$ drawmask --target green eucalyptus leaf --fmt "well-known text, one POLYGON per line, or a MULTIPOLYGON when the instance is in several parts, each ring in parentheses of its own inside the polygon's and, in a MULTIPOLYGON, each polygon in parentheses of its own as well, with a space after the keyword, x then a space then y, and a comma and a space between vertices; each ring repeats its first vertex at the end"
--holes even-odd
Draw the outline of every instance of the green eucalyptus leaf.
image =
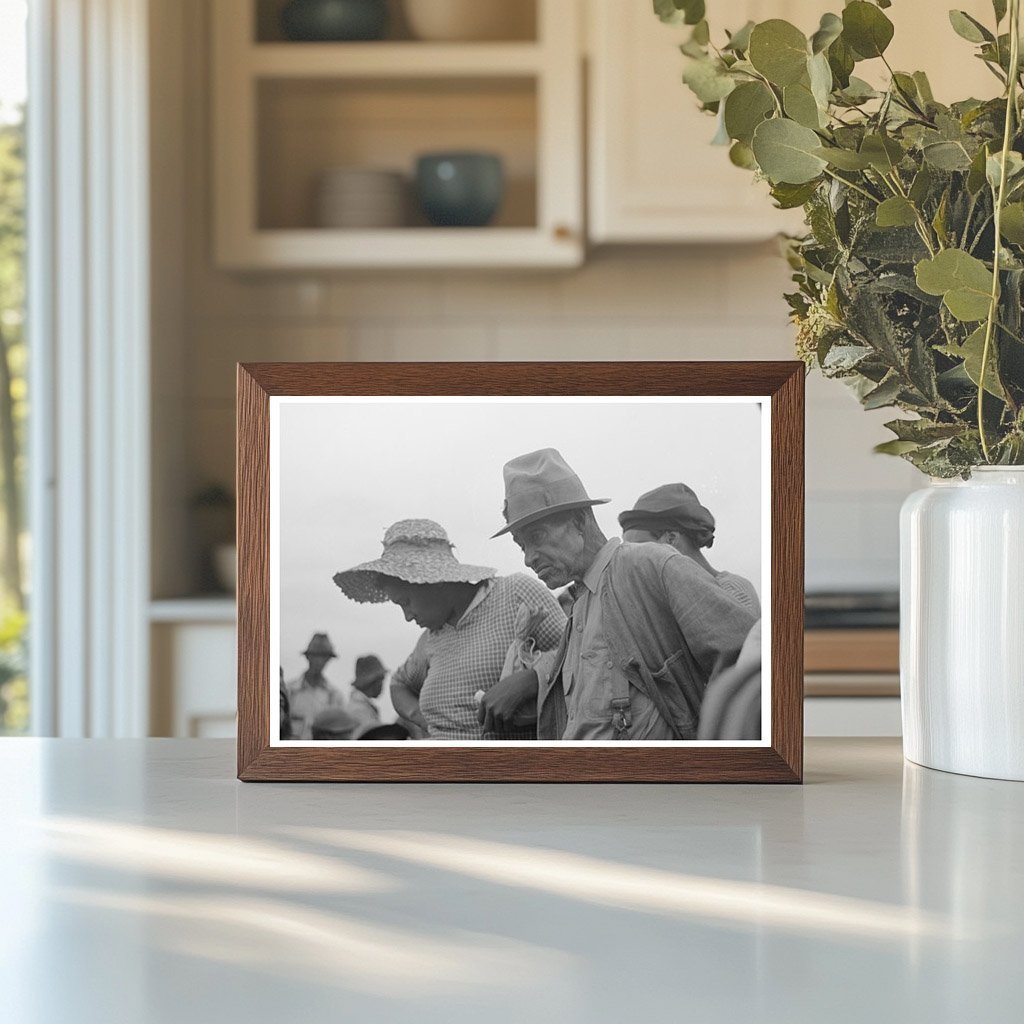
MULTIPOLYGON (((1006 180, 1008 189, 1012 190, 1016 181, 1024 175, 1024 157, 1012 150, 1006 154, 1006 180)), ((1003 166, 1003 155, 1001 151, 990 155, 986 162, 986 176, 989 183, 994 192, 998 189, 1003 166)))
POLYGON ((881 228, 908 226, 915 224, 917 220, 917 215, 914 207, 910 200, 897 196, 884 200, 875 210, 875 224, 881 228))
POLYGON ((926 104, 934 103, 934 96, 926 72, 918 71, 913 73, 912 77, 917 88, 918 94, 926 104))
POLYGON ((761 82, 746 82, 738 85, 725 101, 725 125, 730 137, 749 146, 755 129, 763 120, 775 111, 775 100, 769 88, 761 82))
POLYGON ((902 440, 891 440, 876 445, 872 448, 874 453, 901 456, 920 448, 920 444, 916 441, 902 440))
POLYGON ((814 96, 811 91, 809 82, 798 82, 787 86, 783 90, 783 106, 787 116, 797 123, 813 130, 825 126, 821 111, 814 96))
POLYGON ((792 209, 801 207, 817 192, 818 182, 813 181, 797 185, 783 182, 772 185, 771 194, 779 209, 792 209))
POLYGON ((814 153, 821 141, 815 132, 788 119, 776 118, 761 122, 755 130, 752 141, 752 148, 760 169, 772 183, 804 184, 816 179, 820 176, 827 163, 814 153))
POLYGON ((689 25, 696 25, 705 18, 706 11, 705 4, 705 0, 683 0, 685 12, 684 22, 689 25))
POLYGON ((653 8, 655 13, 662 22, 670 24, 681 23, 685 15, 683 10, 672 0, 653 0, 653 8))
POLYGON ((1014 203, 1006 206, 1002 211, 1000 228, 1002 237, 1013 244, 1024 246, 1024 203, 1014 203))
POLYGON ((736 86, 734 79, 726 72, 716 60, 706 59, 691 59, 687 63, 683 76, 683 81, 704 104, 720 101, 730 94, 736 86))
POLYGON ((948 12, 950 22, 955 32, 964 39, 977 44, 994 41, 996 36, 975 19, 963 11, 953 10, 948 12))
POLYGON ((748 170, 756 171, 758 167, 753 151, 748 144, 741 141, 735 141, 731 147, 729 152, 729 156, 731 163, 738 167, 748 170))
POLYGON ((901 72, 895 72, 892 77, 892 83, 900 96, 905 102, 920 105, 922 99, 918 94, 917 84, 912 76, 901 72))
POLYGON ((959 171, 968 170, 971 166, 971 158, 961 143, 947 140, 940 140, 923 145, 922 154, 925 160, 934 167, 940 170, 951 171, 959 171))
POLYGON ((993 0, 993 7, 997 26, 1006 17, 1007 11, 1007 0, 993 0))
POLYGON ((962 431, 963 427, 959 424, 954 423, 938 422, 923 418, 916 420, 897 420, 886 423, 885 427, 897 436, 898 440, 914 441, 920 444, 928 444, 954 437, 962 431))
POLYGON ((949 236, 946 228, 946 224, 950 200, 950 192, 947 188, 943 193, 931 223, 932 227, 936 234, 941 246, 946 247, 949 243, 949 236))
POLYGON ((941 295, 947 307, 954 317, 964 322, 971 322, 986 318, 989 310, 992 273, 983 262, 960 249, 946 249, 930 259, 923 260, 915 267, 917 284, 925 292, 932 295, 941 295))
POLYGON ((740 53, 746 53, 749 47, 751 33, 756 23, 753 21, 748 21, 743 27, 731 35, 729 40, 724 49, 740 53))
POLYGON ((757 71, 773 84, 782 87, 796 83, 805 73, 809 52, 807 39, 795 26, 781 19, 770 19, 755 26, 752 31, 747 56, 757 71))
POLYGON ((861 146, 860 153, 867 158, 871 166, 883 173, 892 173, 903 158, 905 152, 896 140, 883 135, 872 133, 864 137, 861 146))
POLYGON ((840 35, 827 50, 828 60, 837 88, 844 89, 850 84, 851 76, 855 66, 855 54, 840 35))
POLYGON ((861 400, 863 406, 867 411, 890 406, 895 404, 902 390, 902 383, 898 375, 894 374, 863 396, 861 400))
POLYGON ((707 46, 710 41, 710 31, 708 23, 706 19, 701 19, 694 27, 691 38, 695 42, 702 46, 707 46))
POLYGON ((982 147, 971 160, 967 177, 965 184, 970 195, 975 196, 986 185, 986 167, 988 155, 987 147, 982 147))
POLYGON ((866 169, 872 165, 866 156, 851 150, 840 148, 820 146, 814 150, 814 154, 825 160, 831 165, 845 171, 854 171, 866 169))
POLYGON ((841 90, 840 94, 843 99, 853 105, 858 105, 876 98, 881 94, 868 83, 855 76, 850 76, 847 86, 841 90))
POLYGON ((833 87, 833 78, 826 54, 818 54, 810 58, 807 63, 807 70, 810 88, 819 109, 823 114, 822 126, 826 125, 831 92, 833 87))
MULTIPOLYGON (((980 386, 986 328, 985 325, 981 325, 967 338, 961 346, 939 346, 937 350, 951 357, 963 360, 963 369, 976 387, 980 386)), ((995 344, 993 340, 990 344, 989 358, 985 371, 985 391, 1005 401, 1005 392, 1000 382, 996 366, 995 344)))
POLYGON ((893 24, 881 10, 873 4, 860 0, 854 0, 843 9, 843 38, 857 56, 863 59, 879 57, 883 54, 893 38, 894 30, 893 24))
POLYGON ((705 0, 653 0, 654 11, 661 21, 668 24, 679 24, 696 25, 705 17, 705 0))
POLYGON ((908 194, 911 201, 918 206, 924 203, 931 189, 935 176, 927 164, 922 164, 914 179, 908 194))
POLYGON ((812 53, 817 55, 828 49, 835 40, 839 38, 843 30, 843 23, 841 18, 831 12, 821 15, 819 30, 811 36, 811 43, 812 53))

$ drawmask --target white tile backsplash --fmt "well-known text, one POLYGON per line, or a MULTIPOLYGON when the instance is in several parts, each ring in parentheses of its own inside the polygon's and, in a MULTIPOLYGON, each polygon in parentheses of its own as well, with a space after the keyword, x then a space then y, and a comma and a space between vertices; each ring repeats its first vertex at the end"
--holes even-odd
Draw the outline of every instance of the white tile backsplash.
MULTIPOLYGON (((458 272, 366 273, 295 279, 286 276, 236 279, 211 270, 199 253, 188 277, 187 341, 191 370, 187 378, 190 463, 199 483, 232 476, 234 367, 235 361, 330 359, 390 360, 793 359, 793 335, 780 294, 789 286, 787 268, 771 247, 712 246, 599 252, 589 264, 570 273, 458 272)), ((872 446, 885 438, 889 411, 866 414, 842 384, 811 375, 807 381, 807 583, 816 589, 894 587, 897 581, 898 508, 907 493, 922 482, 914 469, 899 460, 872 454, 872 446)))

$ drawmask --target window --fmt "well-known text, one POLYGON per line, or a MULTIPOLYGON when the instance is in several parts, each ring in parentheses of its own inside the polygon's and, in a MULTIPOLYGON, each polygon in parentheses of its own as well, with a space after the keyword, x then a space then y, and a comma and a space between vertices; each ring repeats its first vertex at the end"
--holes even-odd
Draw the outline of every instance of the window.
POLYGON ((27 635, 27 560, 30 555, 26 528, 25 453, 28 400, 26 383, 27 355, 25 335, 25 210, 26 0, 0 0, 0 735, 25 733, 29 727, 29 712, 26 639, 27 635))

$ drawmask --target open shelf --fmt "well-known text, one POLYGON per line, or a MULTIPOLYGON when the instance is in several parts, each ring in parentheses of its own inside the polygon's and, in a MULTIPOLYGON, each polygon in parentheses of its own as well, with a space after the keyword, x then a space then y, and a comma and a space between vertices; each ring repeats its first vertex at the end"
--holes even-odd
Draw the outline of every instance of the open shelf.
MULTIPOLYGON (((258 202, 257 225, 260 230, 326 230, 316 219, 315 198, 321 174, 338 167, 358 167, 397 172, 405 177, 408 196, 403 227, 378 229, 387 232, 431 229, 415 198, 414 178, 417 157, 433 151, 474 150, 498 154, 504 166, 505 196, 491 226, 466 230, 460 238, 504 228, 537 228, 537 117, 535 80, 346 80, 268 80, 258 84, 258 202)), ((435 229, 446 235, 454 229, 435 229)))
POLYGON ((304 43, 280 41, 279 0, 220 0, 212 7, 214 107, 212 126, 215 195, 213 232, 216 262, 225 269, 321 269, 359 267, 567 267, 581 264, 584 250, 582 203, 582 83, 577 5, 563 0, 522 0, 531 26, 526 39, 497 42, 437 43, 412 41, 399 22, 396 37, 378 42, 304 43), (412 187, 419 155, 451 151, 494 153, 502 159, 505 195, 492 223, 480 228, 432 228, 420 210, 412 187), (341 169, 365 169, 402 174, 410 200, 400 216, 382 200, 379 219, 360 207, 350 223, 381 223, 381 228, 353 230, 321 225, 316 198, 325 174, 341 169))
MULTIPOLYGON (((502 9, 499 13, 505 27, 499 38, 503 42, 529 42, 536 41, 538 34, 537 0, 501 0, 502 9)), ((254 15, 253 28, 249 39, 259 44, 269 44, 285 42, 290 46, 308 47, 316 44, 286 40, 281 26, 281 13, 289 0, 244 0, 254 5, 251 9, 254 15)), ((388 0, 388 24, 384 40, 355 43, 361 47, 378 47, 389 42, 400 41, 419 43, 415 36, 406 11, 405 0, 388 0)), ((563 4, 569 0, 558 0, 563 4)))

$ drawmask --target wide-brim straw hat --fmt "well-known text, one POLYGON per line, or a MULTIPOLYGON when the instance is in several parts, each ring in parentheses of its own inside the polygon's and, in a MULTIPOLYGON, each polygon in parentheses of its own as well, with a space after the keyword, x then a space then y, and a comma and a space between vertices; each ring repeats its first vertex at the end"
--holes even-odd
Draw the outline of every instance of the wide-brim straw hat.
POLYGON ((580 479, 556 449, 548 448, 526 454, 510 461, 504 467, 505 495, 504 515, 507 523, 492 538, 560 512, 590 507, 609 502, 607 498, 591 499, 580 479))
POLYGON ((410 519, 397 522, 388 528, 384 536, 382 557, 335 574, 334 582, 349 598, 362 603, 384 603, 389 599, 382 587, 387 577, 413 584, 463 583, 476 584, 495 577, 497 572, 495 568, 461 563, 454 557, 452 544, 445 530, 438 523, 424 519, 410 519))

